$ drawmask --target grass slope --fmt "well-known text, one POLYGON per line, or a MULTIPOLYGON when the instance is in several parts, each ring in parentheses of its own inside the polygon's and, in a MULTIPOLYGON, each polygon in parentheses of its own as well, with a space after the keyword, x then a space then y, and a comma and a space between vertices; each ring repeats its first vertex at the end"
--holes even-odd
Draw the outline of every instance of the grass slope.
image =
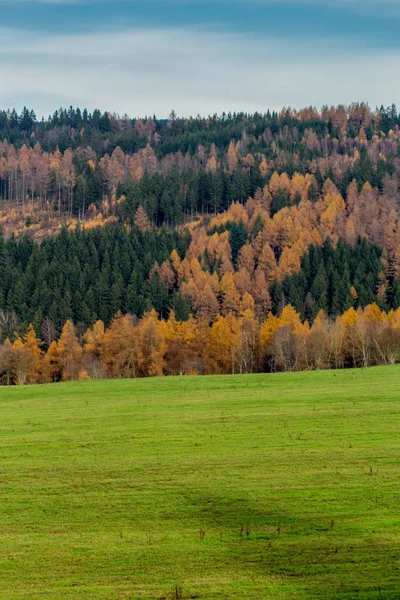
POLYGON ((400 599, 400 437, 400 367, 367 370, 294 374, 70 383, 44 387, 0 389, 0 599, 92 599, 96 600, 182 598, 219 599, 400 599))

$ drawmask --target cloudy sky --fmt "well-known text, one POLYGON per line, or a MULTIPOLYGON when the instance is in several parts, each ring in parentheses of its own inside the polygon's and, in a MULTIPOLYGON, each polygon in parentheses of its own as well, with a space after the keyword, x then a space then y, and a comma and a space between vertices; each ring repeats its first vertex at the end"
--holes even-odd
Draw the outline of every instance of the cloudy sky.
POLYGON ((367 101, 372 107, 400 102, 400 0, 0 0, 0 108, 29 106, 40 117, 52 113, 57 107, 71 105, 128 114, 133 117, 155 114, 164 118, 173 108, 180 115, 212 114, 230 110, 261 111, 289 106, 297 107, 367 101))

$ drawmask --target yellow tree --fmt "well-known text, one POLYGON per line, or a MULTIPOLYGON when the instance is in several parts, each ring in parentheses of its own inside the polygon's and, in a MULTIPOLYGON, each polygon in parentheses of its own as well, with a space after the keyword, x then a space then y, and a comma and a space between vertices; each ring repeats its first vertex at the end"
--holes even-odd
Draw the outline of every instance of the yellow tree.
POLYGON ((41 341, 36 335, 35 329, 32 324, 30 324, 27 331, 26 335, 24 337, 24 344, 27 351, 30 357, 31 369, 28 375, 28 382, 36 382, 39 374, 40 367, 40 363, 43 353, 41 349, 41 341))
POLYGON ((303 325, 301 321, 300 316, 291 305, 287 305, 283 310, 279 318, 270 314, 261 328, 261 347, 265 360, 270 361, 270 367, 274 370, 292 371, 302 367, 304 360, 303 352, 305 344, 304 338, 308 332, 308 324, 303 325))
POLYGON ((104 321, 98 320, 91 329, 88 329, 84 335, 84 351, 92 357, 98 358, 99 356, 101 345, 103 344, 105 332, 104 321))
POLYGON ((285 247, 282 252, 279 264, 282 279, 286 275, 290 275, 300 270, 301 264, 301 257, 298 246, 294 245, 292 248, 285 247))
POLYGON ((204 287, 202 291, 197 294, 194 300, 194 305, 196 309, 197 313, 197 320, 205 322, 210 323, 216 320, 219 310, 219 305, 218 300, 215 293, 212 289, 209 282, 207 282, 204 287))
POLYGON ((278 272, 278 268, 276 260, 275 255, 270 245, 268 243, 263 246, 259 259, 258 265, 261 270, 264 271, 266 277, 269 283, 273 282, 276 277, 278 272))
POLYGON ((12 355, 13 353, 12 362, 13 366, 14 382, 18 385, 25 385, 27 381, 28 374, 31 368, 30 359, 31 358, 24 344, 22 339, 18 337, 13 344, 12 349, 12 355))
POLYGON ((99 349, 101 359, 111 377, 116 378, 133 378, 137 376, 138 366, 138 341, 136 329, 134 325, 133 318, 129 315, 123 316, 119 311, 105 333, 99 349))
MULTIPOLYGON (((186 374, 200 374, 203 370, 203 362, 202 358, 204 350, 207 344, 204 341, 204 332, 201 332, 197 323, 193 316, 189 316, 189 320, 181 323, 179 333, 183 346, 183 366, 184 364, 186 374)), ((205 336, 208 334, 209 328, 207 327, 205 336)))
POLYGON ((267 162, 265 158, 264 157, 259 166, 259 169, 262 176, 263 177, 265 178, 268 172, 268 166, 267 162))
POLYGON ((240 343, 240 329, 239 320, 231 313, 224 317, 220 315, 217 320, 213 325, 210 332, 207 359, 208 370, 210 373, 235 374, 237 363, 237 354, 240 343))
POLYGON ((171 311, 168 321, 162 321, 161 325, 163 329, 164 339, 166 348, 165 351, 165 370, 167 375, 173 375, 184 374, 184 369, 182 372, 182 358, 183 350, 180 337, 180 324, 176 319, 174 311, 171 311))
POLYGON ((253 284, 252 295, 255 301, 255 307, 257 318, 261 323, 267 318, 267 314, 270 312, 272 305, 271 299, 269 291, 269 287, 266 280, 265 275, 261 268, 257 268, 255 275, 253 284))
POLYGON ((246 292, 243 296, 240 305, 240 310, 241 316, 245 311, 250 310, 253 314, 255 310, 255 301, 251 294, 246 292))
POLYGON ((235 277, 231 274, 227 274, 222 277, 220 285, 220 289, 222 298, 222 311, 224 315, 226 315, 231 312, 235 313, 239 310, 240 304, 240 298, 235 282, 235 277))
POLYGON ((394 364, 398 359, 400 353, 399 336, 397 331, 392 326, 392 315, 390 319, 387 314, 380 309, 375 302, 365 308, 363 315, 363 325, 367 332, 371 348, 372 357, 374 364, 394 364))
POLYGON ((359 339, 360 327, 357 328, 358 321, 360 317, 360 313, 357 313, 353 307, 350 307, 342 316, 338 318, 338 322, 341 323, 344 328, 345 350, 346 354, 352 361, 354 367, 358 366, 358 345, 359 339))
POLYGON ((346 327, 340 317, 338 317, 330 329, 329 336, 329 342, 331 358, 334 369, 343 368, 345 363, 346 357, 346 327))
POLYGON ((255 256, 254 251, 250 244, 245 244, 241 249, 239 253, 238 260, 238 268, 240 269, 245 268, 251 275, 254 271, 255 256))
POLYGON ((182 262, 176 250, 175 249, 171 252, 170 259, 172 267, 172 268, 175 274, 175 279, 180 282, 182 277, 182 268, 181 266, 182 262))
POLYGON ((41 369, 41 381, 44 383, 51 383, 56 381, 60 379, 61 373, 60 358, 59 356, 58 345, 56 341, 53 341, 50 345, 46 353, 42 362, 41 369))
POLYGON ((32 324, 30 324, 26 334, 23 338, 18 337, 13 344, 13 368, 16 382, 19 385, 23 385, 26 383, 33 383, 37 382, 39 375, 39 368, 42 352, 40 349, 40 341, 36 336, 36 334, 32 324))
POLYGON ((261 348, 264 353, 266 352, 268 348, 271 344, 274 336, 279 326, 279 318, 271 313, 269 313, 265 322, 262 324, 260 334, 261 348))
POLYGON ((64 381, 73 380, 77 380, 81 371, 82 365, 83 350, 77 339, 75 327, 71 320, 68 320, 64 325, 58 344, 58 349, 59 361, 62 371, 62 377, 64 381))
POLYGON ((138 363, 140 371, 143 376, 160 376, 164 374, 165 360, 165 355, 167 347, 164 330, 163 326, 159 320, 155 309, 144 315, 137 328, 138 344, 138 363))
POLYGON ((104 368, 100 356, 101 347, 104 341, 105 330, 104 323, 99 319, 93 326, 92 328, 88 329, 84 335, 84 357, 87 368, 92 379, 98 379, 103 377, 104 368))
POLYGON ((231 175, 236 169, 238 165, 238 159, 236 151, 235 144, 231 141, 228 148, 227 157, 228 170, 231 175))
POLYGON ((247 269, 243 268, 234 274, 234 279, 236 290, 239 292, 240 296, 244 296, 246 294, 250 294, 252 286, 250 274, 247 269))
POLYGON ((308 355, 310 366, 317 369, 316 370, 329 368, 331 360, 330 325, 327 316, 322 309, 318 314, 311 328, 309 339, 309 350, 308 355))
POLYGON ((165 370, 166 374, 174 375, 195 374, 199 373, 201 360, 202 351, 200 337, 200 332, 195 319, 191 316, 188 321, 182 322, 177 322, 173 310, 167 322, 162 322, 164 329, 164 333, 166 346, 165 359, 165 370))
MULTIPOLYGON (((239 319, 239 343, 236 352, 236 357, 239 373, 253 373, 257 366, 259 357, 260 343, 260 328, 254 313, 254 300, 253 303, 253 308, 249 307, 243 310, 239 319)), ((252 300, 251 296, 247 295, 252 300)))

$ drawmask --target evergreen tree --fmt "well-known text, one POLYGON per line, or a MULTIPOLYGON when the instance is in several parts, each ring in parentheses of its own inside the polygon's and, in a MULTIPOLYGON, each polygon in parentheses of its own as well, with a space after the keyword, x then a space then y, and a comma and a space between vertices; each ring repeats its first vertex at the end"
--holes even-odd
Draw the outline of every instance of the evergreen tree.
POLYGON ((230 230, 229 239, 230 244, 232 252, 232 262, 236 266, 239 253, 242 247, 246 244, 248 237, 247 230, 243 222, 241 221, 238 223, 232 223, 230 230))

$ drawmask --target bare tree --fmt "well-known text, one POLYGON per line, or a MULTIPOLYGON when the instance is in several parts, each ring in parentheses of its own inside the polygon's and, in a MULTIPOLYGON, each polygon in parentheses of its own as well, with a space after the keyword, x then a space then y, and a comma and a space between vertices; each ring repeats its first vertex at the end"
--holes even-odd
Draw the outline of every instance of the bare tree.
POLYGON ((47 348, 49 348, 52 342, 56 339, 57 333, 53 322, 50 318, 46 317, 43 322, 40 329, 40 334, 41 338, 44 342, 47 348))

